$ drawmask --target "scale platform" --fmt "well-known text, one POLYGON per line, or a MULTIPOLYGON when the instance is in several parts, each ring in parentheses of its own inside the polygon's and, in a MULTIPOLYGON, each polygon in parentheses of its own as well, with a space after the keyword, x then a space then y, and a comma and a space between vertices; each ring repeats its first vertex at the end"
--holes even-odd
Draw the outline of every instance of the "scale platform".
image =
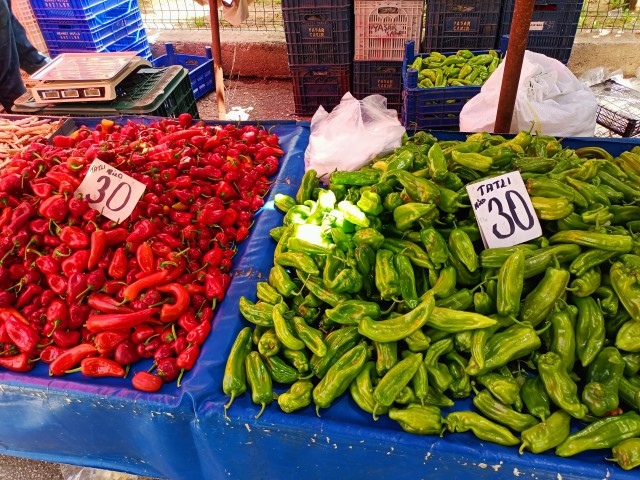
POLYGON ((115 87, 130 74, 140 67, 151 66, 149 62, 141 57, 137 56, 135 52, 99 53, 89 52, 85 53, 65 53, 60 55, 31 76, 31 80, 36 82, 30 89, 35 103, 46 104, 70 102, 102 102, 114 100, 117 96, 115 87))

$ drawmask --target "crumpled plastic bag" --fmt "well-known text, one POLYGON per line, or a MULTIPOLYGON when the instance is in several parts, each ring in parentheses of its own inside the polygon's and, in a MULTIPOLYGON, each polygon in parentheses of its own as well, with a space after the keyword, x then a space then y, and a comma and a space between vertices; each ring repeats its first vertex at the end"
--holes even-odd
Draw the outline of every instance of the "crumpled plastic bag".
MULTIPOLYGON (((222 9, 222 17, 233 26, 238 26, 243 22, 249 18, 249 7, 253 2, 253 0, 217 0, 219 9, 222 9)), ((208 5, 208 0, 194 0, 199 4, 203 6, 208 5)))
MULTIPOLYGON (((596 98, 587 86, 577 79, 567 67, 557 60, 535 52, 525 51, 510 133, 516 133, 523 130, 530 130, 533 123, 533 131, 542 134, 562 137, 573 136, 593 136, 595 131, 597 106, 596 98)), ((503 61, 482 87, 481 92, 464 105, 460 115, 460 130, 467 132, 493 132, 504 71, 505 62, 503 61)))
POLYGON ((370 95, 361 100, 355 99, 350 93, 346 93, 339 104, 329 114, 321 105, 312 117, 309 142, 305 154, 305 170, 314 169, 323 182, 328 182, 328 175, 335 170, 348 171, 357 170, 379 155, 388 153, 400 146, 405 130, 398 119, 398 112, 387 108, 387 99, 380 95, 370 95))
POLYGON ((64 464, 60 464, 60 469, 64 480, 136 480, 140 477, 131 474, 94 468, 77 466, 64 464))

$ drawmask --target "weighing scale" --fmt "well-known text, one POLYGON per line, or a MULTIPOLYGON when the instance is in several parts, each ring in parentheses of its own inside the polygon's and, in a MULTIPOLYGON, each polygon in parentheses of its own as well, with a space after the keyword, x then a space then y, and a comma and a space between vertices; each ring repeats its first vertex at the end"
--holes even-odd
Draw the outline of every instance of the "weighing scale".
POLYGON ((116 86, 138 68, 152 65, 134 52, 101 53, 87 52, 85 53, 65 53, 58 56, 31 76, 31 80, 38 82, 30 89, 35 102, 39 104, 47 104, 69 102, 102 102, 116 99, 116 86))

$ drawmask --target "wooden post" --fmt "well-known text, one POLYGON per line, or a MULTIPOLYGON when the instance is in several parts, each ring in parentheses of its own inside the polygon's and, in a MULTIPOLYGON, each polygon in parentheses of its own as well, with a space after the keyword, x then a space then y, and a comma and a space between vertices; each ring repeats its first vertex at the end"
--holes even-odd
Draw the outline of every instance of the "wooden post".
POLYGON ((218 6, 217 0, 209 0, 212 38, 213 70, 216 92, 216 99, 218 110, 218 116, 220 120, 226 120, 226 110, 224 90, 224 80, 222 64, 221 46, 219 25, 218 6))

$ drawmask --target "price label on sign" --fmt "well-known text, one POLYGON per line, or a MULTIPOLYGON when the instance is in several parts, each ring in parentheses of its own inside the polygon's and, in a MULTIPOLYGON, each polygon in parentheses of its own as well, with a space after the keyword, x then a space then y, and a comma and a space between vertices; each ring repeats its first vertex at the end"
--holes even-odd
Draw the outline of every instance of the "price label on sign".
POLYGON ((145 185, 126 174, 100 160, 94 160, 91 165, 86 176, 74 193, 80 193, 89 203, 90 207, 98 211, 103 215, 117 223, 124 221, 131 213, 145 191, 145 185))
POLYGON ((474 210, 485 248, 506 247, 526 242, 542 235, 542 230, 523 180, 520 173, 516 171, 471 184, 466 187, 474 210))

